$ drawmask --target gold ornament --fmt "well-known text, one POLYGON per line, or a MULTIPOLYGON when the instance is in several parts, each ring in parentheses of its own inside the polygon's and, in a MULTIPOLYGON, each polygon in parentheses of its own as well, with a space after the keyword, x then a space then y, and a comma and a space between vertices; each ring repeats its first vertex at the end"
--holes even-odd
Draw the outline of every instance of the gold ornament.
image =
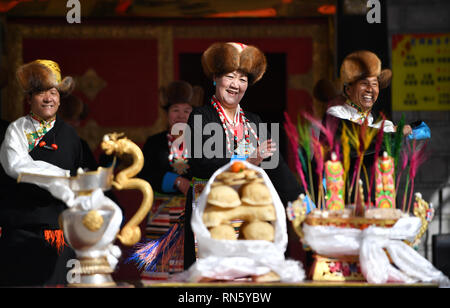
POLYGON ((89 230, 93 232, 95 232, 99 230, 103 224, 104 221, 102 216, 95 210, 91 210, 83 217, 82 222, 85 227, 89 230))

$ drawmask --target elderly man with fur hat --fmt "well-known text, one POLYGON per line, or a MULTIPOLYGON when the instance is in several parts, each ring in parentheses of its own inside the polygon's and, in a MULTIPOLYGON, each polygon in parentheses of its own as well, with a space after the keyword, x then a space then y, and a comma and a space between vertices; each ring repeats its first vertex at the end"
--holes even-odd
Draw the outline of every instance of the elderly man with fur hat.
MULTIPOLYGON (((331 84, 328 84, 328 90, 324 88, 315 90, 327 96, 326 93, 333 93, 334 98, 330 103, 325 116, 322 122, 325 126, 337 128, 335 136, 341 139, 344 123, 351 132, 353 125, 361 125, 365 124, 369 127, 376 129, 381 129, 382 122, 384 134, 396 134, 397 128, 392 121, 375 119, 372 113, 372 107, 376 104, 380 89, 386 88, 391 81, 392 73, 389 69, 382 69, 380 59, 373 52, 362 50, 351 53, 344 58, 340 70, 340 81, 343 86, 343 93, 339 95, 338 91, 330 91, 331 84), (338 124, 336 127, 333 122, 338 124)), ((372 173, 372 167, 376 156, 375 149, 375 144, 376 138, 373 138, 371 144, 368 145, 362 160, 363 168, 369 175, 372 173)), ((361 163, 358 158, 358 149, 350 148, 350 168, 349 174, 353 174, 354 169, 357 163, 361 163)), ((411 125, 403 125, 402 135, 409 135, 412 131, 411 125)), ((369 190, 366 176, 362 176, 362 178, 365 195, 369 190)), ((371 189, 372 195, 370 200, 374 200, 374 193, 375 189, 371 189)), ((325 139, 325 135, 321 134, 321 140, 325 139)), ((366 194, 365 201, 369 197, 366 194)))
MULTIPOLYGON (((381 121, 376 122, 372 113, 372 109, 377 100, 380 89, 384 89, 390 84, 392 73, 390 69, 382 69, 380 60, 377 55, 369 51, 361 50, 352 53, 346 56, 341 66, 340 73, 340 80, 343 85, 343 94, 347 99, 344 104, 339 105, 328 108, 327 113, 338 118, 361 124, 366 120, 369 127, 381 128, 381 121)), ((396 132, 396 127, 391 121, 387 120, 384 123, 384 132, 396 132)), ((405 125, 403 129, 404 136, 411 133, 411 126, 405 125)))
MULTIPOLYGON (((79 137, 74 129, 59 118, 56 114, 60 104, 60 97, 69 94, 74 87, 74 80, 70 77, 61 78, 60 68, 57 63, 49 60, 37 60, 19 67, 17 71, 18 81, 24 92, 25 98, 30 107, 30 113, 10 123, 0 150, 0 163, 10 181, 16 181, 21 173, 30 173, 54 176, 66 176, 75 175, 78 168, 82 166, 82 150, 79 137)), ((58 223, 58 216, 67 207, 62 201, 52 196, 48 190, 37 185, 26 183, 16 183, 3 199, 0 208, 0 224, 3 228, 0 241, 0 285, 16 286, 23 285, 45 285, 66 284, 66 262, 75 256, 72 249, 65 244, 63 235, 58 223)))

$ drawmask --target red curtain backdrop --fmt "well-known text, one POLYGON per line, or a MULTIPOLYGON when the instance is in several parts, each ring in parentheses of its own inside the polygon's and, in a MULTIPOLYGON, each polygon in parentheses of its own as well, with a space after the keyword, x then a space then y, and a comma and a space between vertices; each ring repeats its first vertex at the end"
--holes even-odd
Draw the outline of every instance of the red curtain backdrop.
POLYGON ((23 57, 24 63, 37 59, 48 59, 56 61, 60 66, 63 77, 68 75, 75 76, 82 76, 89 69, 93 69, 102 80, 106 81, 106 87, 99 91, 97 95, 92 101, 81 92, 77 91, 73 93, 80 97, 90 108, 89 118, 94 120, 101 126, 151 126, 157 117, 158 89, 157 43, 156 39, 72 39, 23 39, 23 57))

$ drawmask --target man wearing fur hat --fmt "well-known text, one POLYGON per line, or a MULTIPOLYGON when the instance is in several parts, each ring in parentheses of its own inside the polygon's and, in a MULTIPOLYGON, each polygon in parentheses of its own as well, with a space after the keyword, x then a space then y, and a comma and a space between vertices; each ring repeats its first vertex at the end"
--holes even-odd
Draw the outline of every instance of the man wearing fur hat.
MULTIPOLYGON (((381 61, 374 53, 364 50, 360 50, 347 55, 344 59, 340 69, 340 81, 344 87, 341 95, 335 92, 332 96, 337 103, 329 107, 322 122, 325 126, 334 127, 331 123, 336 122, 338 123, 335 135, 340 139, 342 135, 343 123, 351 131, 354 124, 361 125, 365 123, 370 127, 377 129, 381 129, 383 121, 375 119, 372 113, 372 108, 376 103, 380 90, 386 88, 389 84, 391 80, 392 74, 391 70, 381 68, 381 61)), ((376 138, 373 138, 371 144, 367 146, 367 150, 364 153, 362 163, 369 176, 371 173, 373 164, 376 156, 375 151, 375 144, 376 138)), ((350 168, 349 174, 354 174, 352 172, 359 161, 357 158, 359 149, 350 148, 350 168)), ((383 126, 384 134, 392 134, 396 133, 397 129, 393 122, 385 119, 383 126)), ((369 190, 366 176, 360 176, 364 186, 365 200, 367 200, 367 194, 369 190)), ((402 133, 405 136, 411 134, 412 130, 411 125, 404 125, 402 133)), ((333 92, 323 88, 318 90, 323 94, 333 92)), ((371 200, 374 200, 374 189, 371 189, 371 200)), ((324 134, 320 135, 321 140, 325 139, 324 134)), ((333 86, 329 83, 328 88, 333 86)))
MULTIPOLYGON (((352 53, 346 56, 342 63, 340 71, 341 81, 343 85, 343 94, 347 99, 344 104, 339 105, 328 108, 327 113, 338 118, 350 121, 361 125, 366 119, 368 126, 380 128, 381 122, 375 122, 372 112, 372 109, 377 100, 380 89, 384 89, 390 84, 392 73, 390 69, 381 69, 381 61, 374 53, 364 50, 360 50, 352 53)), ((384 124, 384 132, 396 132, 396 127, 391 121, 386 120, 384 124)), ((410 125, 405 125, 403 129, 403 134, 406 135, 410 134, 412 130, 410 125)))
MULTIPOLYGON (((30 113, 10 123, 0 150, 0 161, 6 175, 15 182, 21 173, 31 173, 55 176, 66 176, 75 175, 77 170, 82 164, 82 150, 79 138, 75 130, 60 119, 56 114, 60 104, 60 97, 69 94, 75 86, 72 77, 62 79, 58 64, 49 60, 37 60, 19 67, 17 71, 18 81, 24 92, 26 101, 30 107, 30 113)), ((2 235, 0 239, 0 285, 16 286, 21 285, 53 285, 66 283, 66 262, 75 256, 73 250, 65 244, 63 235, 58 223, 58 216, 67 207, 62 201, 54 197, 45 189, 33 184, 17 183, 11 191, 1 200, 0 215, 0 224, 2 228, 2 235)))

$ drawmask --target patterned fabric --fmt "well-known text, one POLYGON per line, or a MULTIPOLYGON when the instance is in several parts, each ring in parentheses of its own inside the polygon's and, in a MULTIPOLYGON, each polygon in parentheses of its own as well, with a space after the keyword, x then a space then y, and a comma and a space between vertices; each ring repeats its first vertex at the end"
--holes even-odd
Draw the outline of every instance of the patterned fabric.
POLYGON ((30 151, 39 144, 40 140, 43 138, 46 133, 52 129, 55 123, 56 118, 49 121, 44 121, 46 120, 41 119, 36 115, 31 112, 28 117, 30 118, 31 125, 24 130, 28 143, 28 150, 30 151))
MULTIPOLYGON (((153 205, 149 214, 145 230, 145 240, 157 240, 167 233, 167 232, 171 227, 180 222, 180 218, 184 213, 186 198, 183 196, 156 195, 153 205)), ((182 247, 177 247, 174 254, 169 258, 168 267, 163 267, 159 262, 156 267, 156 271, 143 271, 141 274, 141 280, 167 280, 171 274, 182 272, 184 268, 184 261, 183 246, 179 245, 182 247)))
POLYGON ((346 103, 353 107, 355 109, 356 109, 359 115, 359 118, 356 119, 357 123, 361 125, 363 124, 365 120, 368 116, 370 114, 370 110, 368 111, 363 111, 361 107, 354 103, 350 100, 347 100, 346 103))

